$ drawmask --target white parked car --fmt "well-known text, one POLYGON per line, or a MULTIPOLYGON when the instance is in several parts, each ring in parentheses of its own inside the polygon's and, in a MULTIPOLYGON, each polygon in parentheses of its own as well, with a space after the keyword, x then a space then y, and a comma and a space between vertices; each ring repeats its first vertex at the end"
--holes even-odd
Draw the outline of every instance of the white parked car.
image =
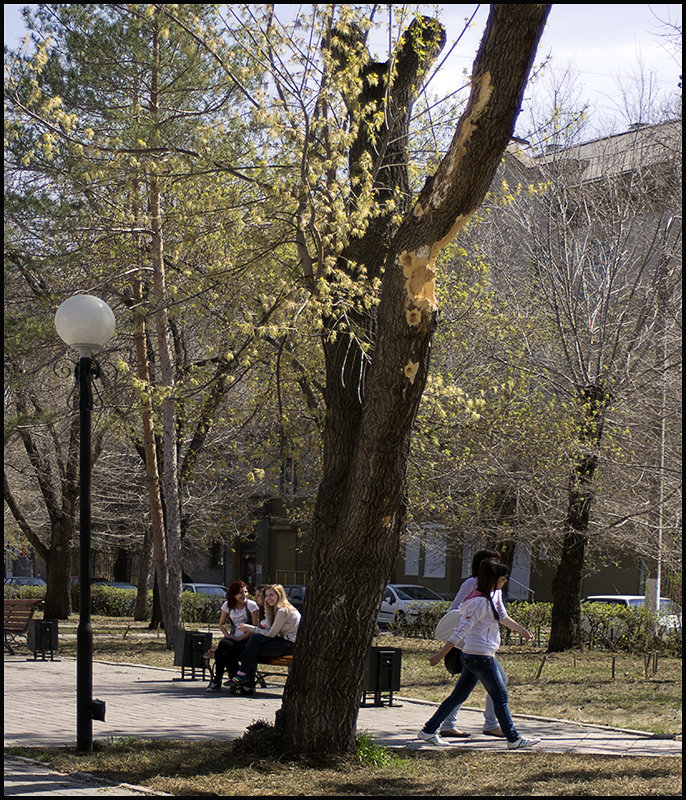
POLYGON ((389 584, 385 591, 378 615, 378 625, 386 625, 393 622, 397 623, 410 620, 416 617, 419 610, 424 607, 445 603, 444 598, 425 586, 405 584, 389 584))
MULTIPOLYGON (((659 621, 660 627, 669 630, 677 629, 681 628, 682 622, 682 612, 678 605, 668 598, 662 596, 660 600, 659 621)), ((586 597, 580 602, 589 603, 613 604, 631 608, 641 608, 645 607, 645 597, 641 595, 595 595, 586 597)))
POLYGON ((227 589, 222 585, 206 583, 182 583, 182 591, 186 591, 219 596, 225 598, 227 589))

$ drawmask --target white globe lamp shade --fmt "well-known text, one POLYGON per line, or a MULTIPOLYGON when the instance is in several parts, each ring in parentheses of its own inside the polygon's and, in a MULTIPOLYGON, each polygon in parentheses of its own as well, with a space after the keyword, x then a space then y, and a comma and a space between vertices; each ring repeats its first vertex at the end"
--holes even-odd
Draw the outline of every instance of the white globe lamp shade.
POLYGON ((55 326, 60 337, 66 344, 80 352, 81 357, 89 356, 95 351, 104 346, 114 333, 115 327, 115 317, 110 307, 101 299, 91 295, 82 294, 73 296, 65 301, 58 307, 55 317, 55 326))

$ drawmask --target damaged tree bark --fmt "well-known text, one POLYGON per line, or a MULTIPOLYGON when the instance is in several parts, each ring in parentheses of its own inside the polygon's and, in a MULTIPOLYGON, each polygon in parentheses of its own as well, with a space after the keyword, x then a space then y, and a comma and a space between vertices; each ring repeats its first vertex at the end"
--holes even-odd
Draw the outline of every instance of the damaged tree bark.
MULTIPOLYGON (((355 263, 384 268, 371 365, 365 371, 363 354, 358 350, 351 359, 350 341, 331 337, 326 344, 327 402, 323 474, 315 514, 308 589, 301 628, 277 726, 283 748, 291 752, 343 753, 354 751, 356 723, 365 663, 383 592, 397 556, 405 515, 406 467, 411 431, 427 378, 431 343, 437 322, 435 287, 437 257, 481 204, 513 131, 529 72, 550 5, 493 5, 473 70, 471 94, 447 155, 393 235, 367 235, 355 244, 355 263)), ((417 79, 442 46, 443 34, 436 22, 421 21, 413 44, 414 54, 425 53, 424 59, 397 58, 395 84, 410 87, 403 118, 391 121, 394 126, 407 126, 417 79)), ((408 176, 399 175, 396 161, 395 187, 408 176)))

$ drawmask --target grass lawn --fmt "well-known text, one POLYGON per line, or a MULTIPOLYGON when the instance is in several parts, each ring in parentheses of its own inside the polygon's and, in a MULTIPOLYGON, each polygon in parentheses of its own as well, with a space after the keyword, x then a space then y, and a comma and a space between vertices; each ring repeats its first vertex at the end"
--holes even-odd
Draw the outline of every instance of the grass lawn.
MULTIPOLYGON (((108 741, 86 756, 64 748, 45 750, 12 748, 13 752, 50 762, 56 769, 67 772, 83 771, 118 781, 140 784, 182 796, 250 796, 263 795, 340 796, 468 795, 477 796, 594 796, 681 795, 681 758, 665 757, 599 757, 541 753, 479 753, 382 750, 362 738, 356 758, 329 760, 264 760, 238 743, 148 741, 133 739, 108 741)), ((656 674, 646 673, 642 656, 616 655, 612 677, 612 654, 594 651, 548 655, 537 679, 544 651, 530 646, 509 645, 498 654, 508 676, 512 712, 588 722, 666 734, 681 733, 681 660, 660 658, 656 674)), ((172 667, 174 654, 165 649, 164 635, 146 631, 144 623, 94 617, 93 622, 95 659, 172 667)), ((427 658, 438 647, 437 642, 382 636, 381 644, 403 648, 401 695, 440 702, 455 684, 442 666, 428 667, 427 658)), ((76 616, 68 622, 60 623, 60 654, 75 655, 76 616)), ((470 707, 483 707, 485 693, 478 687, 468 701, 470 707)))
MULTIPOLYGON (((451 797, 455 795, 482 796, 660 796, 681 795, 681 758, 633 758, 580 756, 531 752, 503 754, 414 751, 400 755, 385 751, 377 758, 324 760, 300 759, 289 761, 256 759, 248 753, 236 753, 233 745, 217 742, 196 743, 126 740, 111 743, 99 752, 86 756, 63 750, 43 753, 44 759, 63 772, 84 771, 121 782, 134 783, 181 796, 422 796, 451 797)), ((23 750, 22 754, 37 758, 36 751, 23 750)))
MULTIPOLYGON (((681 734, 681 704, 682 663, 680 659, 666 658, 659 659, 657 674, 646 676, 643 656, 620 654, 615 655, 615 677, 612 679, 612 654, 600 651, 570 652, 546 655, 543 650, 531 647, 510 645, 503 648, 497 655, 508 676, 511 712, 666 734, 681 734), (535 678, 545 655, 540 677, 535 678)), ((441 665, 431 669, 427 664, 427 657, 436 643, 418 639, 396 639, 393 646, 403 647, 402 695, 439 702, 453 689, 454 681, 441 665)), ((485 690, 479 684, 466 703, 471 707, 482 708, 486 697, 485 690)))

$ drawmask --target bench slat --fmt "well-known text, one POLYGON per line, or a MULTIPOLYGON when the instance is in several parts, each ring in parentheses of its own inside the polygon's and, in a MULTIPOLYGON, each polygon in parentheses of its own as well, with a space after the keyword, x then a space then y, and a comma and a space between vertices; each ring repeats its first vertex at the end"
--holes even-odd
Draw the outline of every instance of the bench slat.
POLYGON ((4 600, 4 621, 3 625, 4 633, 4 642, 8 652, 12 655, 14 654, 8 635, 11 637, 12 642, 16 642, 16 636, 27 633, 29 624, 38 606, 43 603, 43 599, 39 598, 9 598, 4 600))
POLYGON ((32 618, 38 605, 42 603, 43 599, 4 599, 4 628, 11 630, 18 630, 22 631, 28 629, 28 623, 32 618))
POLYGON ((258 662, 269 665, 273 665, 290 666, 292 663, 292 655, 285 655, 285 656, 269 658, 263 660, 263 661, 258 662))

